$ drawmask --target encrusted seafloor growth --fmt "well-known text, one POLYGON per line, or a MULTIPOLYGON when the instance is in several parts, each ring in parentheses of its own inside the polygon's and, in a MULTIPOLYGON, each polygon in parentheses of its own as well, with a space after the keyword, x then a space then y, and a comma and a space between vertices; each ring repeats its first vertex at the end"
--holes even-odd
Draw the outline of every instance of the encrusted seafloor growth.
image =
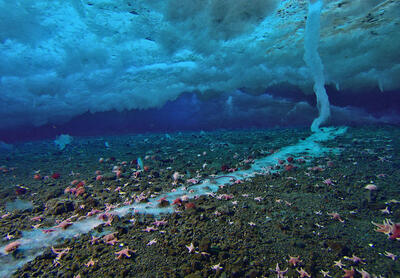
MULTIPOLYGON (((322 146, 321 142, 328 141, 346 132, 346 128, 323 128, 319 131, 293 145, 281 148, 280 150, 266 157, 255 160, 253 164, 247 169, 233 172, 226 176, 222 176, 218 178, 208 179, 190 186, 190 190, 184 186, 171 191, 161 194, 154 198, 149 199, 147 203, 135 203, 116 208, 112 207, 106 212, 110 215, 122 217, 130 213, 158 215, 172 213, 174 210, 172 206, 167 206, 163 207, 158 204, 160 199, 173 203, 176 199, 185 197, 187 199, 206 194, 210 194, 216 192, 221 186, 232 184, 234 180, 239 181, 247 178, 251 178, 260 173, 267 173, 273 171, 272 167, 279 161, 283 161, 290 156, 292 160, 301 157, 305 157, 309 160, 326 155, 327 153, 338 152, 335 148, 326 147, 322 146)), ((26 263, 32 260, 44 252, 45 249, 61 242, 67 239, 88 233, 96 227, 104 223, 103 219, 96 216, 89 216, 82 220, 74 222, 65 229, 61 227, 52 227, 52 229, 44 230, 41 229, 28 231, 22 231, 22 237, 18 239, 18 252, 22 252, 23 257, 8 255, 3 245, 0 249, 2 256, 0 256, 0 276, 8 275, 26 263)))

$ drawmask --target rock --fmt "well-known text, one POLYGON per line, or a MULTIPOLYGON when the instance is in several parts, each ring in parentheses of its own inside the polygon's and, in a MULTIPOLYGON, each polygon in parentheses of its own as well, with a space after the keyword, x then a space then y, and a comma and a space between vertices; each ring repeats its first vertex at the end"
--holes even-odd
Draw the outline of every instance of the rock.
POLYGON ((74 211, 74 202, 69 200, 63 200, 51 199, 53 200, 49 200, 46 204, 47 212, 47 214, 56 215, 60 215, 67 212, 74 211))
POLYGON ((203 238, 199 243, 199 250, 202 252, 208 252, 211 244, 210 240, 207 238, 203 238))
POLYGON ((253 269, 249 271, 248 271, 245 276, 251 278, 255 278, 259 276, 259 275, 258 271, 257 271, 253 269))

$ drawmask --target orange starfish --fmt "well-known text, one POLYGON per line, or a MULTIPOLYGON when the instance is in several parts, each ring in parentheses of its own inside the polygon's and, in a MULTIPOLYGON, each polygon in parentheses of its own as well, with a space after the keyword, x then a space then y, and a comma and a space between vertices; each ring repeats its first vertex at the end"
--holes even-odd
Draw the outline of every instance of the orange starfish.
POLYGON ((120 251, 115 253, 115 254, 119 256, 116 257, 116 259, 120 259, 124 256, 129 258, 130 257, 132 256, 129 254, 130 252, 135 253, 136 251, 137 250, 128 249, 130 248, 126 248, 120 251))
POLYGON ((385 219, 383 222, 383 224, 379 224, 371 221, 372 224, 378 227, 379 228, 375 229, 376 232, 380 232, 382 233, 389 234, 391 231, 393 226, 393 222, 389 219, 385 219))

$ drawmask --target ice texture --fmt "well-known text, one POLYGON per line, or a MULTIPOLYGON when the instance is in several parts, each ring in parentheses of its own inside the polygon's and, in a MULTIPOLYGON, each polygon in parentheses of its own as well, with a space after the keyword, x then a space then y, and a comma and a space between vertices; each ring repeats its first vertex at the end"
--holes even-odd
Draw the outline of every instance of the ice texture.
MULTIPOLYGON (((160 107, 170 100, 174 100, 184 92, 195 92, 201 95, 216 95, 221 93, 234 92, 239 88, 252 95, 258 95, 273 87, 289 85, 299 87, 304 94, 312 94, 314 81, 312 74, 303 59, 305 26, 309 1, 301 0, 274 1, 270 0, 246 1, 242 0, 188 1, 91 0, 15 1, 0 0, 0 128, 4 128, 26 124, 42 125, 46 123, 61 123, 88 111, 92 112, 160 107)), ((318 51, 324 65, 325 84, 334 86, 354 97, 375 89, 392 91, 400 89, 400 27, 400 1, 359 0, 353 1, 325 0, 321 14, 320 41, 318 51)))

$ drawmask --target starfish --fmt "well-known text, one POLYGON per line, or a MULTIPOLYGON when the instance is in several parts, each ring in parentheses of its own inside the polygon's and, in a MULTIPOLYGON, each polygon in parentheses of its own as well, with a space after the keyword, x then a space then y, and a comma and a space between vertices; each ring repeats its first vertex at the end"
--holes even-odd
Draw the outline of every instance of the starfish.
POLYGON ((392 259, 392 260, 396 260, 397 258, 397 256, 392 253, 391 253, 387 251, 386 250, 384 255, 392 259))
POLYGON ((309 274, 302 268, 299 269, 301 270, 296 269, 296 270, 300 275, 301 278, 307 277, 311 277, 310 274, 309 274))
POLYGON ((128 249, 130 248, 126 248, 118 252, 115 252, 116 256, 117 255, 116 259, 120 259, 124 256, 129 258, 131 257, 130 252, 135 254, 136 250, 128 249))
POLYGON ((333 220, 334 219, 337 220, 343 223, 345 221, 343 220, 342 220, 339 214, 335 212, 331 213, 326 213, 331 216, 333 220))
POLYGON ((32 221, 37 221, 41 222, 43 218, 42 216, 34 216, 36 217, 32 217, 31 220, 32 221))
POLYGON ((350 268, 352 269, 343 269, 344 273, 345 272, 343 277, 346 278, 353 278, 355 274, 355 271, 353 267, 350 268))
POLYGON ((188 249, 189 253, 193 253, 195 250, 195 248, 192 242, 190 245, 186 245, 187 249, 188 249))
POLYGON ((286 273, 288 270, 288 268, 284 269, 286 270, 280 270, 278 262, 276 265, 276 269, 275 270, 271 269, 270 270, 275 272, 277 274, 277 278, 284 278, 284 274, 286 274, 286 273))
POLYGON ((322 272, 323 277, 332 277, 329 275, 329 271, 326 271, 320 270, 321 274, 322 272))
POLYGON ((385 219, 383 222, 383 224, 379 224, 371 221, 372 224, 378 227, 379 228, 375 229, 376 232, 380 232, 385 234, 389 234, 391 232, 393 223, 390 219, 385 219))
POLYGON ((334 266, 336 266, 340 268, 340 269, 344 268, 342 267, 345 266, 341 261, 341 260, 337 261, 334 261, 334 266))
POLYGON ((66 254, 72 249, 69 247, 62 249, 63 248, 57 249, 56 249, 53 247, 51 247, 52 252, 57 255, 55 260, 59 260, 66 254))
POLYGON ((41 231, 46 234, 51 233, 57 231, 54 229, 45 229, 41 231))
POLYGON ((85 263, 86 267, 94 266, 94 264, 98 261, 94 261, 93 259, 90 259, 86 264, 85 263))
POLYGON ((387 206, 386 205, 385 209, 381 209, 380 211, 385 214, 391 214, 391 212, 387 206))
POLYGON ((362 276, 362 278, 371 278, 371 277, 369 273, 362 269, 361 270, 361 271, 357 269, 357 273, 358 271, 362 276))
POLYGON ((53 227, 56 228, 60 228, 65 230, 66 229, 73 224, 74 223, 72 223, 68 220, 64 220, 66 221, 63 221, 56 226, 53 227))
POLYGON ((295 257, 293 257, 289 255, 290 260, 289 258, 288 262, 289 264, 296 267, 297 265, 298 264, 302 262, 299 258, 299 256, 295 257))
POLYGON ((156 221, 151 224, 153 224, 158 227, 161 226, 167 225, 168 221, 162 220, 156 220, 156 221))
POLYGON ((21 242, 19 241, 15 241, 10 243, 4 247, 4 252, 7 254, 12 252, 18 249, 21 244, 21 242))
POLYGON ((147 232, 156 231, 157 229, 153 227, 148 227, 150 226, 146 227, 145 229, 142 229, 142 231, 147 232))
POLYGON ((358 257, 353 254, 352 257, 346 257, 346 256, 343 258, 353 261, 355 263, 361 263, 365 264, 365 262, 363 261, 364 260, 358 257))
POLYGON ((108 218, 108 220, 103 224, 106 226, 111 226, 112 224, 112 222, 114 218, 115 217, 111 214, 108 218))
POLYGON ((212 269, 217 271, 222 269, 224 268, 220 266, 220 263, 217 264, 212 266, 211 265, 211 269, 212 269))

